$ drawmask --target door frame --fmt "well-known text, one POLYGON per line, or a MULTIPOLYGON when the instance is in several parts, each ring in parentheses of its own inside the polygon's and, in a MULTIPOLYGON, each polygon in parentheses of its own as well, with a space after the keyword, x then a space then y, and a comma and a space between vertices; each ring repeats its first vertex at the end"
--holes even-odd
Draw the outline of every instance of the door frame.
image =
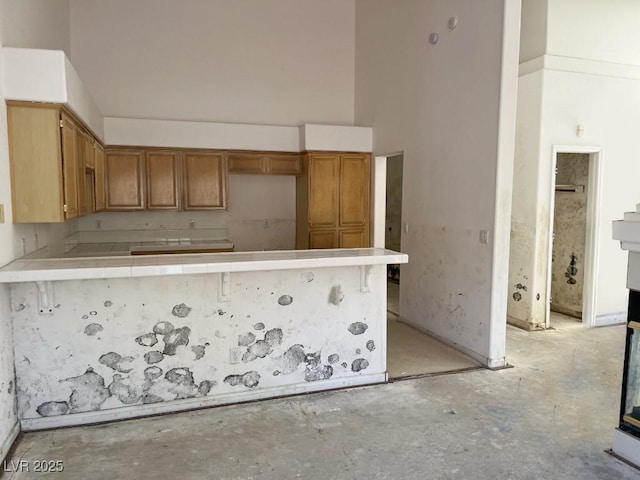
POLYGON ((551 304, 550 300, 551 295, 553 240, 555 209, 555 194, 557 159, 559 153, 577 153, 589 155, 586 226, 584 269, 584 282, 582 296, 582 323, 584 327, 594 327, 596 323, 596 311, 597 277, 599 265, 599 253, 598 236, 600 221, 601 178, 602 172, 603 151, 602 147, 594 146, 583 146, 553 145, 550 184, 550 202, 548 236, 548 250, 546 288, 545 321, 545 327, 550 328, 551 304))
MULTIPOLYGON (((372 246, 376 248, 385 248, 386 209, 386 170, 388 158, 404 155, 404 150, 396 152, 374 156, 373 168, 371 170, 373 188, 372 193, 373 197, 371 219, 373 236, 372 246)), ((404 199, 404 184, 403 186, 403 201, 404 199)), ((404 175, 403 177, 403 185, 404 183, 404 175)))

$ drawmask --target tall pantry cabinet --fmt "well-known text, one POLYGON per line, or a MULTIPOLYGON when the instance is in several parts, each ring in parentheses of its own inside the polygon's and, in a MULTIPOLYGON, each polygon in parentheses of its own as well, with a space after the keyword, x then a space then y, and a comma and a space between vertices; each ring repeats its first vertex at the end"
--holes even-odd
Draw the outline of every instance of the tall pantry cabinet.
POLYGON ((370 155, 366 153, 311 152, 304 154, 302 162, 302 174, 297 178, 296 189, 296 249, 314 248, 361 248, 369 246, 370 214, 370 155))

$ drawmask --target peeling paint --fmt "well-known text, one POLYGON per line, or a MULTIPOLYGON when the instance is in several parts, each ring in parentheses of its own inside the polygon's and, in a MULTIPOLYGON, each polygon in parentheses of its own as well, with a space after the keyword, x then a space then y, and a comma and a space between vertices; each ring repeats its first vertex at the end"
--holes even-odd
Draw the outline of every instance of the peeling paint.
POLYGON ((278 374, 282 373, 282 374, 286 375, 290 374, 294 372, 298 369, 299 365, 306 361, 306 354, 304 350, 302 345, 297 344, 290 347, 282 356, 280 360, 281 367, 281 371, 278 371, 278 374))
POLYGON ((522 296, 519 292, 515 292, 513 295, 513 299, 516 301, 521 301, 522 297, 522 296))
POLYGON ((115 352, 108 352, 108 353, 101 355, 99 359, 100 363, 118 372, 123 373, 127 373, 131 372, 132 368, 126 368, 121 365, 121 363, 130 363, 135 359, 129 356, 123 357, 119 354, 115 352))
POLYGON ((248 332, 238 336, 238 346, 245 346, 247 347, 254 343, 256 339, 256 337, 253 333, 249 332, 248 332))
POLYGON ((333 375, 333 368, 329 365, 323 365, 321 362, 321 358, 320 351, 312 354, 307 354, 306 360, 307 364, 305 371, 305 381, 311 382, 328 379, 333 375))
POLYGON ((365 369, 369 366, 369 361, 363 358, 356 358, 352 363, 352 364, 351 368, 353 372, 358 372, 365 369))
POLYGON ((176 351, 179 346, 184 346, 188 345, 189 341, 189 336, 191 332, 190 328, 185 326, 175 329, 169 333, 164 336, 163 339, 165 346, 163 352, 164 355, 172 356, 176 354, 176 351))
POLYGON ((113 302, 109 300, 105 300, 107 301, 104 301, 103 305, 108 308, 112 306, 113 304, 113 302))
POLYGON ((248 388, 254 388, 258 386, 261 376, 255 371, 245 372, 243 375, 229 375, 225 377, 224 382, 232 386, 243 385, 248 388))
POLYGON ((114 374, 112 381, 108 388, 111 395, 116 396, 121 403, 127 405, 138 403, 142 396, 141 392, 137 392, 135 387, 132 385, 124 382, 121 374, 114 374))
POLYGON ((376 348, 375 343, 373 340, 369 340, 368 342, 367 340, 366 347, 368 351, 373 352, 375 349, 376 348))
POLYGON ((194 360, 199 360, 204 357, 206 350, 205 351, 207 344, 203 345, 195 345, 191 347, 192 352, 196 355, 194 360))
POLYGON ((69 411, 69 404, 65 401, 55 402, 57 401, 52 401, 43 403, 36 408, 38 414, 44 417, 55 416, 67 414, 69 411))
POLYGON ((185 367, 178 368, 174 368, 168 371, 165 375, 166 380, 173 384, 168 390, 176 395, 175 399, 191 398, 194 397, 194 390, 196 390, 193 374, 189 368, 185 367))
POLYGON ((144 358, 147 364, 153 364, 161 362, 164 358, 164 356, 162 352, 153 350, 149 352, 145 353, 144 358))
POLYGON ((353 334, 354 335, 360 335, 365 333, 368 328, 368 324, 361 322, 355 322, 351 324, 350 324, 348 328, 349 332, 353 334))
POLYGON ((155 333, 147 333, 136 338, 135 340, 139 345, 147 347, 151 347, 155 345, 158 341, 155 333))
POLYGON ((264 323, 260 322, 258 323, 257 323, 252 327, 256 330, 263 330, 265 327, 264 323))
POLYGON ((156 324, 153 328, 153 332, 157 334, 164 335, 171 333, 174 329, 174 325, 171 323, 167 321, 161 321, 156 324))
POLYGON ((258 340, 247 348, 247 351, 243 354, 242 361, 245 363, 252 361, 258 358, 264 358, 271 353, 272 353, 274 346, 282 344, 283 334, 281 329, 277 328, 266 331, 264 340, 258 340))
POLYGON ((150 366, 152 367, 147 367, 144 371, 144 373, 145 379, 150 380, 154 380, 161 377, 163 373, 163 372, 162 368, 155 366, 150 366))
POLYGON ((338 354, 330 354, 328 358, 328 363, 330 364, 334 364, 339 362, 340 358, 338 354))
POLYGON ((192 309, 185 304, 186 303, 180 303, 182 304, 175 305, 173 308, 171 314, 179 318, 183 318, 187 317, 190 313, 192 309))
POLYGON ((308 283, 312 282, 314 280, 314 276, 313 272, 306 272, 301 274, 302 279, 308 283))
POLYGON ((72 392, 68 403, 70 407, 69 412, 74 413, 99 410, 102 404, 111 394, 105 386, 104 378, 98 374, 94 372, 92 368, 88 368, 85 373, 79 376, 66 378, 60 382, 69 382, 72 386, 72 392))
POLYGON ((198 392, 202 395, 206 395, 211 391, 212 387, 216 385, 216 382, 207 380, 201 381, 198 387, 198 392))
POLYGON ((87 325, 86 326, 83 333, 89 336, 94 336, 98 333, 102 331, 103 331, 103 327, 101 324, 95 323, 91 323, 87 325))

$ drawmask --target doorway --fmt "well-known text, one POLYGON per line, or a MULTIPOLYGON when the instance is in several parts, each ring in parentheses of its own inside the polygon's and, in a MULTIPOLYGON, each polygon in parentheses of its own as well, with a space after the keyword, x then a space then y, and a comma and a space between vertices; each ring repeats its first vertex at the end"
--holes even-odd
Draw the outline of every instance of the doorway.
MULTIPOLYGON (((385 231, 385 248, 390 250, 401 251, 402 221, 402 202, 403 180, 403 154, 398 154, 387 158, 386 171, 386 184, 385 231)), ((390 264, 387 267, 387 287, 388 297, 387 310, 399 316, 400 265, 390 264)))
POLYGON ((600 147, 555 147, 553 157, 549 250, 549 265, 547 277, 547 307, 545 323, 548 328, 559 322, 581 322, 585 326, 593 326, 595 322, 596 283, 598 214, 600 165, 600 147))

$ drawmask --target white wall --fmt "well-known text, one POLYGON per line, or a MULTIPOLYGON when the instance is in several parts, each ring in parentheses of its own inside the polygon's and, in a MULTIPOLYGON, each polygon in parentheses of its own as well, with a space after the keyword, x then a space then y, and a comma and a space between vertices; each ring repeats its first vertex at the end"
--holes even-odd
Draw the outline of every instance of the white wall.
POLYGON ((548 0, 548 41, 547 54, 626 64, 640 65, 640 6, 636 0, 548 0))
POLYGON ((546 52, 547 34, 547 26, 548 0, 522 0, 521 31, 520 54, 520 62, 527 61, 542 55, 546 52))
POLYGON ((100 221, 100 229, 105 230, 172 229, 185 229, 188 236, 189 220, 195 220, 195 229, 227 229, 227 239, 233 242, 235 251, 286 250, 295 248, 295 176, 229 175, 229 202, 227 211, 157 212, 108 212, 87 216, 79 219, 77 229, 81 231, 96 231, 96 221, 100 221))
POLYGON ((500 0, 481 2, 470 0, 443 1, 431 0, 404 1, 401 8, 392 0, 359 0, 356 5, 356 123, 374 127, 374 153, 379 154, 404 151, 404 188, 403 221, 409 223, 409 231, 402 236, 402 251, 409 254, 410 261, 402 270, 400 313, 404 319, 453 343, 489 363, 504 360, 504 336, 499 333, 505 322, 506 301, 493 305, 494 294, 506 289, 506 266, 500 269, 505 278, 492 285, 494 277, 492 248, 494 237, 508 249, 508 223, 511 192, 510 174, 505 190, 497 185, 500 129, 501 113, 501 84, 512 85, 513 120, 515 124, 515 84, 518 49, 519 2, 506 2, 517 11, 509 11, 509 21, 515 22, 515 39, 508 39, 516 48, 508 60, 514 77, 504 82, 502 71, 504 2, 500 0), (506 220, 495 236, 497 190, 508 194, 502 206, 506 212, 506 220), (479 244, 479 234, 482 229, 490 230, 492 239, 489 245, 479 244), (459 26, 454 30, 447 29, 447 20, 454 15, 459 15, 459 26), (440 42, 432 47, 428 42, 429 32, 440 32, 440 42))
POLYGON ((511 322, 522 325, 534 326, 544 324, 547 282, 549 221, 552 151, 554 145, 602 147, 602 196, 599 208, 600 219, 597 247, 600 255, 597 274, 595 324, 624 319, 627 295, 625 287, 626 255, 611 238, 611 222, 622 217, 623 212, 632 210, 640 199, 636 185, 639 171, 640 144, 634 129, 640 120, 640 50, 636 47, 640 42, 640 6, 639 2, 619 0, 608 2, 595 1, 549 0, 548 46, 543 62, 534 61, 522 63, 519 83, 517 141, 513 196, 510 289, 508 312, 511 322), (512 296, 517 284, 527 285, 528 289, 517 302, 512 296), (584 134, 581 138, 575 134, 578 123, 584 125, 584 134))
POLYGON ((11 47, 62 50, 69 54, 70 50, 70 29, 69 0, 0 0, 0 25, 2 29, 3 45, 11 47))
POLYGON ((91 1, 71 0, 71 59, 105 116, 281 125, 298 125, 304 123, 352 123, 354 94, 354 0, 273 0, 256 2, 183 0, 179 2, 167 0, 97 0, 91 1))
MULTIPOLYGON (((545 73, 544 112, 541 140, 542 149, 541 166, 541 192, 539 210, 547 209, 551 185, 543 180, 550 177, 550 153, 552 145, 580 145, 603 146, 602 196, 600 206, 600 225, 598 233, 600 257, 597 285, 596 315, 603 316, 626 311, 627 293, 625 285, 626 277, 627 255, 612 238, 612 221, 622 218, 623 211, 632 211, 640 199, 638 180, 640 176, 640 142, 635 127, 640 124, 640 80, 557 71, 549 71, 545 73), (577 122, 583 123, 585 129, 584 136, 577 139, 575 131, 577 122)), ((547 248, 542 252, 546 259, 547 248)))

